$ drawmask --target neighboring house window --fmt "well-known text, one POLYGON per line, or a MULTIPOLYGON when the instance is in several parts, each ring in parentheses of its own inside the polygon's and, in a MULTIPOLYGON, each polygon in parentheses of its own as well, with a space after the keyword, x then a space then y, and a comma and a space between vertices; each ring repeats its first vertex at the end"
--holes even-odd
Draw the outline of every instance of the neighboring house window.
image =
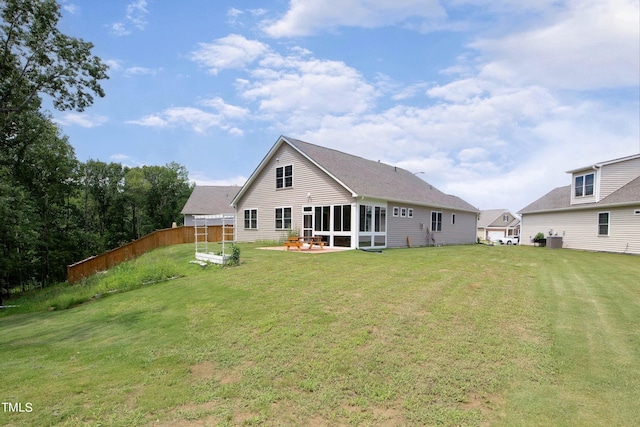
POLYGON ((580 197, 593 195, 594 187, 594 173, 578 176, 575 177, 575 197, 580 197))
POLYGON ((351 205, 335 205, 334 208, 334 231, 350 231, 351 221, 351 205))
POLYGON ((291 229, 291 207, 285 208, 275 208, 275 229, 291 229))
POLYGON ((403 207, 402 207, 400 211, 401 212, 400 215, 402 217, 406 217, 407 213, 407 209, 403 207))
POLYGON ((293 186, 293 168, 292 164, 287 166, 279 167, 276 168, 276 189, 285 188, 289 188, 293 186))
POLYGON ((431 211, 431 231, 433 232, 437 232, 442 231, 442 212, 431 211))
POLYGON ((510 219, 508 214, 504 214, 506 215, 503 215, 503 221, 505 222, 509 222, 510 219))
POLYGON ((451 224, 454 225, 456 220, 456 215, 457 214, 453 213, 451 215, 451 224))
POLYGON ((598 214, 598 235, 603 236, 608 236, 609 234, 609 212, 603 212, 598 214))
POLYGON ((399 215, 400 208, 398 207, 393 207, 393 217, 398 217, 399 215))
POLYGON ((244 228, 247 229, 257 229, 257 209, 248 209, 244 210, 244 228))
POLYGON ((407 215, 409 219, 410 218, 413 218, 413 210, 414 209, 410 208, 409 207, 407 215))

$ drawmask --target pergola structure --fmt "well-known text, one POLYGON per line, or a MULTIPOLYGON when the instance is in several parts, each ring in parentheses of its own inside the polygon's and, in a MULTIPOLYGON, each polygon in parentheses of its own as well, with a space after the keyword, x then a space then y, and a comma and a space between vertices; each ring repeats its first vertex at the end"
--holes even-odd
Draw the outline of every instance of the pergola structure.
POLYGON ((230 257, 226 252, 226 243, 234 241, 234 233, 233 228, 235 219, 235 215, 231 214, 217 214, 215 215, 194 215, 195 251, 196 260, 222 264, 226 263, 230 257), (208 236, 210 220, 217 220, 222 222, 222 238, 221 243, 222 247, 222 251, 218 253, 209 251, 209 240, 208 236))

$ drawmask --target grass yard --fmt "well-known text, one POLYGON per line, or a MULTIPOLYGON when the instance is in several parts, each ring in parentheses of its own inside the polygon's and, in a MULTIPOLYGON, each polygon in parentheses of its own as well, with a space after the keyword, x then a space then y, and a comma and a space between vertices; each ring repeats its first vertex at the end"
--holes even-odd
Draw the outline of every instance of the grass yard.
POLYGON ((0 411, 0 425, 22 426, 41 425, 203 426, 208 425, 470 425, 547 426, 636 425, 640 416, 640 257, 527 247, 467 246, 387 250, 383 254, 352 251, 314 255, 261 250, 242 244, 241 265, 233 268, 201 267, 187 262, 193 258, 193 244, 160 249, 74 287, 50 290, 37 296, 14 301, 24 313, 0 312, 0 359, 2 402, 30 404, 31 412, 0 411), (61 308, 85 301, 97 292, 103 296, 67 310, 46 311, 49 306, 61 308), (130 289, 109 294, 110 289, 130 289))

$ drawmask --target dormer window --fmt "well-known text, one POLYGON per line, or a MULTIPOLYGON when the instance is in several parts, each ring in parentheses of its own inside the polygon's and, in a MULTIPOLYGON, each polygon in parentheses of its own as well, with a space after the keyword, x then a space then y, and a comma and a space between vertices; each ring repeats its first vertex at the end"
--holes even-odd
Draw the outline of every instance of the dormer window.
POLYGON ((279 167, 276 168, 276 189, 289 188, 293 187, 293 168, 291 164, 287 166, 279 167))
POLYGON ((584 174, 586 175, 575 176, 575 197, 591 196, 594 192, 594 173, 584 174))

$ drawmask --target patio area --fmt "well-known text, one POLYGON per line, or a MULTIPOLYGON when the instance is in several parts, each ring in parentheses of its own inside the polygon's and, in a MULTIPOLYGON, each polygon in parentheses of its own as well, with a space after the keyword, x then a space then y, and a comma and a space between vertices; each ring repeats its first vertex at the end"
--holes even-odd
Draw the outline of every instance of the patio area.
POLYGON ((340 252, 344 251, 351 250, 351 248, 341 247, 330 247, 326 246, 322 248, 316 245, 315 245, 310 249, 308 244, 304 243, 301 247, 299 252, 297 249, 292 249, 286 246, 277 246, 261 247, 256 249, 269 250, 291 252, 299 253, 316 254, 329 253, 340 252))

